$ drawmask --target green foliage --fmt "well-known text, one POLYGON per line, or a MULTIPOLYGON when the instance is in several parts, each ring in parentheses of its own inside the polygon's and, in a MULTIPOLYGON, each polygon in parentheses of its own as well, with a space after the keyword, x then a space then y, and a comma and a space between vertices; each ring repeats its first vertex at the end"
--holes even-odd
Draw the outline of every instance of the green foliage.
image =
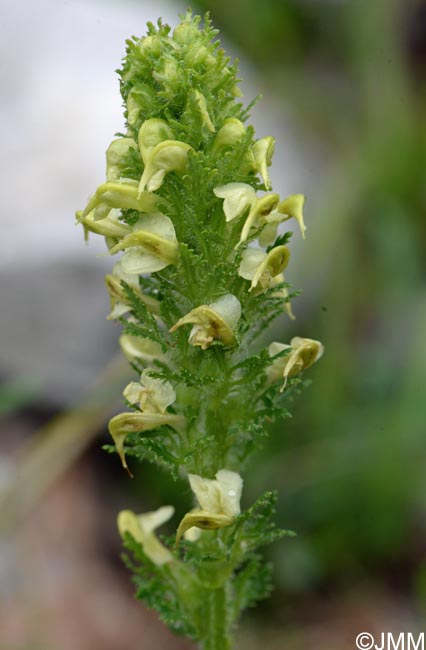
POLYGON ((186 612, 179 594, 179 588, 173 575, 166 567, 156 566, 144 552, 142 546, 127 532, 124 547, 133 554, 134 561, 127 555, 122 556, 125 564, 133 574, 133 580, 136 587, 136 597, 145 601, 148 607, 157 611, 162 621, 176 633, 191 638, 196 638, 196 633, 193 625, 186 612))

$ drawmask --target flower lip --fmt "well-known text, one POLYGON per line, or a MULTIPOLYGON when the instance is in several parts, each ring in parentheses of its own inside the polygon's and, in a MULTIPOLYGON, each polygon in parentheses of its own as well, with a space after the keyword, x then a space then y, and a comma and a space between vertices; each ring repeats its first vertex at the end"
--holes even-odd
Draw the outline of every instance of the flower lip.
POLYGON ((231 525, 240 512, 240 501, 243 483, 242 479, 238 473, 223 469, 216 472, 216 479, 207 479, 194 474, 188 474, 189 482, 198 502, 199 507, 186 514, 179 525, 176 540, 176 547, 181 538, 187 531, 194 527, 204 530, 214 530, 231 525))
POLYGON ((145 120, 141 126, 138 133, 138 144, 142 159, 145 165, 146 165, 149 159, 149 154, 155 146, 164 141, 173 139, 174 135, 166 121, 159 118, 150 118, 152 119, 145 120))
POLYGON ((224 199, 223 209, 227 223, 240 216, 244 211, 252 206, 256 203, 257 199, 255 190, 249 184, 236 182, 225 185, 216 187, 213 191, 216 197, 224 199))
MULTIPOLYGON (((105 205, 108 211, 110 208, 133 209, 143 212, 152 212, 156 205, 157 197, 153 194, 149 192, 139 192, 137 183, 127 179, 122 181, 109 181, 100 185, 93 196, 92 196, 83 212, 81 213, 81 217, 85 217, 96 208, 101 205, 105 205)), ((106 216, 106 212, 102 217, 106 216)))
POLYGON ((237 248, 248 239, 251 230, 262 226, 266 221, 267 216, 275 209, 279 202, 279 195, 275 193, 269 193, 256 200, 256 201, 253 205, 241 231, 240 240, 236 246, 237 248))
POLYGON ((124 510, 119 513, 117 520, 117 524, 120 535, 124 540, 126 533, 130 533, 134 540, 140 544, 146 556, 156 565, 161 566, 172 561, 174 556, 171 553, 158 539, 153 532, 172 517, 174 513, 174 506, 164 506, 155 511, 137 515, 133 512, 129 510, 124 510))
POLYGON ((241 312, 241 306, 237 298, 231 294, 226 294, 212 303, 196 307, 178 321, 169 331, 172 333, 182 326, 188 324, 194 325, 190 335, 190 343, 195 346, 199 346, 204 350, 208 348, 214 340, 219 340, 226 346, 230 346, 234 345, 236 341, 233 329, 240 318, 241 312))
POLYGON ((141 216, 135 226, 133 231, 116 244, 110 248, 109 253, 114 254, 120 250, 125 250, 121 263, 124 271, 131 274, 149 273, 160 270, 171 264, 176 264, 178 260, 178 243, 173 224, 169 217, 161 213, 153 213, 141 216))
POLYGON ((185 416, 168 413, 133 412, 124 412, 113 417, 109 422, 109 432, 113 439, 123 467, 129 472, 129 469, 125 458, 124 447, 126 437, 131 433, 140 433, 153 430, 163 425, 168 425, 175 429, 180 431, 185 427, 186 421, 185 416))
POLYGON ((165 140, 160 142, 150 151, 139 185, 138 196, 144 195, 145 189, 150 192, 154 192, 161 187, 166 174, 173 171, 182 173, 186 170, 188 152, 192 149, 191 146, 181 141, 173 140, 165 140))
POLYGON ((266 254, 264 251, 254 248, 248 248, 243 252, 242 259, 238 272, 241 277, 251 281, 250 291, 257 288, 259 284, 261 289, 266 289, 270 287, 273 279, 280 274, 287 267, 290 257, 290 252, 286 245, 282 245, 276 247, 266 254))
POLYGON ((277 224, 287 220, 294 217, 298 223, 303 238, 305 238, 305 232, 307 228, 304 223, 303 213, 303 209, 305 198, 303 194, 294 194, 289 196, 278 204, 275 210, 265 217, 265 222, 272 224, 272 223, 277 224))
POLYGON ((308 368, 321 358, 324 351, 324 347, 321 342, 311 339, 299 337, 293 337, 290 342, 290 345, 276 342, 271 343, 269 347, 269 354, 273 357, 277 355, 285 350, 289 350, 288 354, 275 359, 269 368, 267 374, 269 383, 272 383, 282 377, 284 381, 281 391, 285 389, 288 378, 293 376, 308 368))

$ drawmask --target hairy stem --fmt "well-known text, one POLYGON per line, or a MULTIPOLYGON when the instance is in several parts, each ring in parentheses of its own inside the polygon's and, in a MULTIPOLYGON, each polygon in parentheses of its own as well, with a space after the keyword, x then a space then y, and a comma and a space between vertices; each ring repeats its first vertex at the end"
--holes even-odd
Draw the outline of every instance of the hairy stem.
POLYGON ((202 650, 232 650, 232 641, 229 629, 229 622, 226 586, 221 588, 213 589, 208 591, 205 605, 205 637, 202 642, 201 646, 202 650))

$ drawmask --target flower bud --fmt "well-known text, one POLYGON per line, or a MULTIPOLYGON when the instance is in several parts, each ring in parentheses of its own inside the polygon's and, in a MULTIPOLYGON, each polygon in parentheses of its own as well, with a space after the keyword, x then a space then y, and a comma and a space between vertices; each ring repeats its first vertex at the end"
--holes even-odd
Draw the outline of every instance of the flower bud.
POLYGON ((107 181, 118 181, 122 176, 122 169, 123 159, 128 153, 129 149, 137 149, 139 145, 131 138, 123 137, 112 141, 106 152, 106 173, 107 181))
POLYGON ((139 49, 140 53, 144 56, 152 56, 157 57, 161 55, 162 49, 161 38, 157 35, 147 35, 140 40, 139 45, 139 49))
POLYGON ((204 96, 198 90, 194 90, 193 95, 197 105, 202 118, 203 123, 210 132, 215 132, 215 128, 213 123, 210 117, 208 112, 206 100, 204 96))
POLYGON ((216 152, 224 148, 232 147, 242 139, 245 133, 246 129, 243 123, 239 120, 235 118, 226 118, 223 125, 219 130, 214 140, 213 151, 216 152))
MULTIPOLYGON (((273 294, 274 297, 287 299, 284 305, 284 310, 288 316, 291 320, 295 320, 295 316, 292 310, 291 302, 288 300, 289 294, 288 288, 284 286, 278 289, 273 294)), ((270 288, 285 283, 285 276, 281 273, 271 279, 270 288)))
POLYGON ((127 111, 127 122, 131 127, 136 128, 142 115, 151 112, 156 100, 155 92, 151 87, 146 84, 137 83, 129 92, 126 103, 127 111))

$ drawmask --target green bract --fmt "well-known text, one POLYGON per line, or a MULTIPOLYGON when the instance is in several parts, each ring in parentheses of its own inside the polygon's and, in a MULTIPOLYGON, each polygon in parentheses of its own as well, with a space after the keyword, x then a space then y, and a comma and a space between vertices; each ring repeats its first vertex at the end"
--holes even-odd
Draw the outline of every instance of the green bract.
POLYGON ((147 37, 129 39, 120 75, 121 91, 125 107, 125 133, 111 142, 106 155, 106 176, 77 218, 86 231, 105 237, 106 246, 116 262, 105 280, 111 303, 110 319, 119 319, 124 329, 119 340, 123 352, 138 373, 123 391, 127 407, 111 419, 109 429, 124 468, 134 458, 159 464, 174 478, 183 479, 186 494, 189 482, 197 500, 175 528, 174 540, 160 543, 153 530, 174 514, 171 506, 140 516, 126 510, 119 515, 119 529, 136 562, 127 561, 135 574, 139 597, 144 598, 173 630, 191 637, 207 650, 230 649, 232 632, 242 610, 270 593, 269 573, 256 549, 284 535, 272 523, 274 495, 269 492, 250 508, 240 511, 242 473, 265 433, 266 421, 286 415, 285 401, 299 381, 296 376, 322 356, 323 347, 318 341, 293 337, 290 344, 278 343, 251 348, 273 318, 285 314, 293 319, 288 288, 283 275, 290 261, 289 234, 279 235, 279 225, 292 217, 297 220, 304 236, 303 196, 297 193, 283 200, 271 190, 268 169, 272 161, 274 138, 267 135, 255 140, 254 129, 246 124, 248 111, 241 105, 236 66, 226 57, 208 20, 200 27, 200 18, 187 13, 173 32, 166 24, 148 25, 147 37))

